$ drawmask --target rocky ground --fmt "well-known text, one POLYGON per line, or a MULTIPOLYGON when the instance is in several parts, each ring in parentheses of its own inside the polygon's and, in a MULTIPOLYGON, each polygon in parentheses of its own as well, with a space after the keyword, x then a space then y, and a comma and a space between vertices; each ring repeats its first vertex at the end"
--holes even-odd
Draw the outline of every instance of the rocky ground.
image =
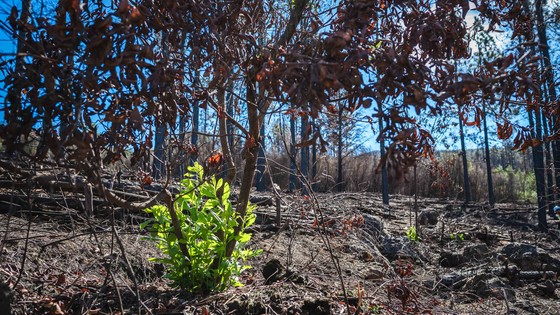
POLYGON ((88 219, 84 213, 63 205, 34 211, 19 209, 10 215, 4 211, 0 218, 1 255, 0 260, 0 278, 6 285, 0 287, 0 313, 6 312, 9 301, 13 314, 308 314, 477 314, 560 314, 560 301, 556 294, 560 264, 559 231, 553 227, 548 234, 535 231, 536 211, 533 206, 498 204, 494 210, 481 204, 463 208, 458 203, 446 200, 420 199, 416 207, 413 199, 406 196, 392 196, 391 207, 383 207, 379 195, 365 193, 344 193, 340 194, 318 194, 314 199, 283 194, 281 204, 282 225, 278 228, 274 223, 277 208, 275 202, 264 202, 257 210, 258 217, 250 246, 264 251, 248 263, 253 267, 244 273, 241 280, 245 286, 206 296, 192 296, 171 288, 162 275, 162 267, 147 260, 160 255, 153 244, 143 239, 146 233, 137 227, 143 218, 137 214, 103 211, 88 219), (418 230, 412 229, 418 216, 418 230))

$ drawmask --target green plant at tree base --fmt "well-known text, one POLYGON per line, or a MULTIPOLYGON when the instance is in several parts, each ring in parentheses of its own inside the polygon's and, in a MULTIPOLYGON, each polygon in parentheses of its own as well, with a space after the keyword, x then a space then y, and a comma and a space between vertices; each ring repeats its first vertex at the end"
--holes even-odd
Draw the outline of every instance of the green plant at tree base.
POLYGON ((254 205, 249 205, 245 218, 239 221, 239 215, 233 208, 229 200, 230 192, 230 186, 221 179, 217 179, 213 176, 207 180, 204 177, 203 167, 196 162, 188 171, 181 183, 182 190, 176 197, 173 204, 178 219, 180 223, 181 239, 179 240, 174 232, 171 215, 168 208, 163 205, 157 205, 145 210, 148 214, 152 214, 153 218, 141 224, 140 228, 145 228, 151 223, 151 235, 148 239, 156 242, 158 248, 162 251, 164 258, 151 258, 151 260, 167 265, 166 277, 172 280, 173 284, 190 292, 201 292, 220 291, 230 286, 241 286, 238 277, 242 271, 251 267, 240 263, 259 254, 261 250, 253 250, 244 248, 252 235, 243 231, 255 222, 254 205), (235 250, 230 257, 226 257, 226 248, 228 243, 234 239, 237 241, 235 250), (234 230, 240 221, 242 225, 241 232, 236 236, 234 230), (183 254, 186 248, 188 255, 183 254))
POLYGON ((415 242, 420 240, 419 236, 417 232, 416 227, 412 226, 410 226, 407 231, 406 233, 406 237, 411 241, 413 241, 415 242))

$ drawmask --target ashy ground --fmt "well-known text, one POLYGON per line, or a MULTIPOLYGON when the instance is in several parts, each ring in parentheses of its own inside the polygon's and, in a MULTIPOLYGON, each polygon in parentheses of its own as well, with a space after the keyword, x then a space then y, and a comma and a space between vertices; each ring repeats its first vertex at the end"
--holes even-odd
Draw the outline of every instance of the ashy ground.
POLYGON ((560 299, 556 296, 560 266, 559 232, 554 226, 546 234, 535 230, 536 209, 529 205, 498 204, 494 210, 481 204, 462 208, 458 202, 421 198, 417 204, 408 196, 393 196, 390 207, 384 207, 378 195, 366 193, 343 193, 339 194, 319 194, 312 198, 283 194, 281 203, 282 225, 274 225, 276 205, 258 206, 258 222, 253 228, 251 247, 264 250, 261 255, 248 262, 252 267, 241 276, 244 286, 205 296, 193 296, 170 287, 161 265, 150 262, 148 258, 160 256, 153 243, 145 240, 146 232, 139 230, 138 224, 143 220, 139 215, 105 212, 88 219, 80 212, 64 206, 32 211, 21 210, 0 215, 0 280, 9 286, 0 287, 0 313, 7 310, 8 300, 13 314, 312 314, 483 314, 560 314, 560 299), (410 228, 418 218, 417 231, 410 228))

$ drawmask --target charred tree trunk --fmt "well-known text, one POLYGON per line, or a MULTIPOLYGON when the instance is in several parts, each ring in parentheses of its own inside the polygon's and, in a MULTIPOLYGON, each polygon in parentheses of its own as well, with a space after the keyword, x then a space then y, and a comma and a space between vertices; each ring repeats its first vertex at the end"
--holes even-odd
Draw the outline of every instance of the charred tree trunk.
MULTIPOLYGON (((311 176, 312 180, 312 184, 311 184, 313 192, 317 192, 317 183, 316 179, 317 173, 317 145, 315 141, 312 146, 312 165, 311 169, 312 173, 311 176)), ((313 128, 314 132, 318 132, 317 128, 315 124, 313 124, 313 128)))
POLYGON ((389 195, 388 176, 386 163, 385 163, 383 158, 386 154, 385 149, 385 141, 383 133, 384 132, 383 115, 383 111, 381 102, 378 102, 379 119, 378 123, 379 127, 379 133, 380 131, 379 137, 381 160, 383 164, 381 166, 381 184, 382 196, 383 204, 389 205, 389 195))
POLYGON ((264 154, 265 146, 265 128, 264 123, 260 131, 260 143, 258 153, 257 167, 256 180, 256 191, 262 192, 266 190, 265 179, 265 158, 264 154))
MULTIPOLYGON (((247 105, 249 128, 249 138, 245 147, 243 154, 245 162, 238 199, 236 207, 236 212, 238 215, 238 223, 234 230, 234 235, 238 235, 243 227, 243 221, 246 215, 250 197, 250 193, 257 164, 258 154, 260 143, 260 129, 264 121, 264 114, 259 115, 259 112, 264 113, 266 109, 260 111, 255 93, 255 82, 254 78, 248 78, 247 83, 247 103, 251 105, 247 105)), ((236 245, 235 238, 226 244, 226 253, 225 257, 231 257, 236 245)))
MULTIPOLYGON (((546 220, 547 210, 546 190, 544 169, 543 152, 542 144, 538 144, 537 146, 532 147, 533 165, 535 175, 538 204, 538 225, 540 231, 547 231, 547 218, 546 220)), ((540 115, 537 108, 534 117, 532 112, 528 112, 528 117, 532 132, 534 138, 540 139, 540 123, 535 124, 535 117, 538 123, 540 119, 540 115)))
POLYGON ((546 180, 547 194, 548 215, 553 218, 554 214, 554 186, 553 161, 551 153, 551 142, 544 140, 548 135, 548 125, 547 127, 548 119, 542 115, 543 138, 544 142, 544 151, 546 180))
MULTIPOLYGON (((308 180, 309 168, 309 146, 305 145, 301 147, 301 157, 300 166, 302 179, 301 180, 302 191, 302 195, 310 195, 306 185, 306 181, 308 180)), ((308 117, 304 114, 301 119, 301 131, 300 129, 301 140, 302 144, 309 136, 308 132, 308 117)))
POLYGON ((296 163, 296 157, 297 151, 295 146, 296 138, 296 119, 293 117, 291 117, 290 120, 290 167, 289 186, 288 191, 291 192, 295 191, 297 188, 297 179, 296 174, 297 170, 296 163))
MULTIPOLYGON (((193 104, 192 110, 193 114, 192 121, 192 127, 191 138, 190 140, 191 144, 194 149, 198 149, 198 140, 200 111, 197 100, 195 100, 193 104)), ((197 158, 196 154, 197 153, 193 152, 190 155, 189 160, 189 164, 192 165, 196 162, 197 158)))
POLYGON ((343 129, 342 122, 343 113, 342 108, 339 108, 337 123, 337 136, 338 140, 337 147, 337 189, 338 192, 342 192, 344 189, 343 166, 343 134, 342 136, 343 129))
MULTIPOLYGON (((555 87, 553 68, 551 64, 550 51, 547 35, 546 24, 544 20, 543 7, 546 3, 546 1, 540 0, 535 0, 535 8, 536 24, 539 47, 543 59, 544 67, 544 78, 550 101, 557 101, 557 93, 555 87)), ((553 156, 554 176, 557 187, 560 182, 560 140, 554 140, 552 144, 553 156)), ((550 132, 552 134, 560 132, 560 115, 553 115, 553 123, 550 132)), ((559 199, 556 195, 554 199, 559 199)))
POLYGON ((166 129, 165 125, 156 122, 155 144, 154 153, 154 157, 152 165, 152 175, 155 179, 159 179, 163 178, 163 175, 165 171, 164 168, 165 155, 164 153, 165 149, 164 146, 166 129))
POLYGON ((227 169, 225 175, 225 181, 231 184, 235 177, 236 171, 236 167, 234 162, 232 153, 230 145, 230 136, 228 132, 228 128, 227 117, 224 113, 226 113, 228 109, 225 100, 225 89, 221 88, 223 89, 219 89, 217 95, 218 105, 221 109, 221 113, 222 114, 218 113, 219 126, 220 136, 220 143, 222 150, 227 169))
POLYGON ((464 192, 465 204, 469 204, 472 200, 470 182, 469 174, 468 169, 468 163, 466 147, 465 140, 464 128, 462 119, 459 117, 460 140, 461 146, 462 165, 463 171, 464 192))
POLYGON ((487 116, 486 105, 483 101, 483 112, 484 118, 483 120, 484 138, 485 154, 487 179, 488 199, 489 204, 493 207, 495 204, 495 199, 493 183, 492 174, 491 162, 491 158, 489 146, 488 130, 487 123, 487 116))

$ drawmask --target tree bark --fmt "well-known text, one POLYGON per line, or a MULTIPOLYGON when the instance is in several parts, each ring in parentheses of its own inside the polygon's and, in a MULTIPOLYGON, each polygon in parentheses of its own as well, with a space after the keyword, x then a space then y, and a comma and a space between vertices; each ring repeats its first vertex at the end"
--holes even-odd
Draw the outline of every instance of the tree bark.
POLYGON ((472 200, 470 182, 469 174, 468 169, 468 163, 466 147, 465 140, 464 128, 462 119, 459 117, 460 140, 461 146, 462 163, 463 171, 464 195, 465 200, 465 204, 468 205, 472 200))
POLYGON ((260 143, 258 153, 257 165, 256 184, 256 190, 263 193, 266 189, 265 180, 265 158, 264 154, 265 144, 265 128, 264 123, 260 131, 260 143))
POLYGON ((551 145, 550 141, 546 141, 544 140, 548 135, 547 118, 543 116, 542 119, 543 134, 544 146, 544 152, 546 180, 546 184, 547 190, 546 189, 548 212, 548 216, 553 217, 554 215, 554 188, 553 159, 551 153, 551 145))
POLYGON ((154 157, 152 165, 153 165, 152 176, 156 179, 162 179, 164 172, 164 162, 165 158, 164 153, 164 147, 166 128, 164 124, 156 124, 155 143, 154 157))
MULTIPOLYGON (((544 78, 549 97, 549 101, 557 101, 557 93, 555 87, 554 72, 551 63, 550 52, 550 48, 547 35, 546 24, 544 20, 543 7, 546 3, 546 1, 540 0, 535 0, 535 12, 537 33, 540 52, 543 58, 544 68, 544 78)), ((552 144, 554 169, 556 186, 560 185, 560 140, 554 140, 552 144)), ((558 114, 553 116, 553 122, 551 130, 550 129, 551 134, 560 132, 560 118, 558 114)), ((557 201, 560 197, 560 196, 555 196, 557 201)))
MULTIPOLYGON (((259 110, 254 88, 255 82, 248 78, 247 83, 247 103, 249 127, 249 138, 247 141, 244 154, 245 162, 241 184, 236 209, 238 216, 238 223, 234 230, 234 235, 238 235, 243 227, 242 223, 246 215, 250 197, 250 193, 256 168, 257 161, 260 142, 260 129, 264 120, 264 114, 267 110, 261 110, 261 115, 259 115, 259 110)), ((231 257, 236 245, 235 239, 228 241, 226 248, 226 257, 231 257)))
POLYGON ((381 102, 378 101, 379 121, 378 119, 379 132, 380 132, 379 136, 380 150, 381 160, 383 164, 381 167, 381 187, 383 204, 389 205, 389 195, 388 178, 387 167, 385 162, 383 162, 383 157, 386 154, 385 149, 385 141, 383 133, 384 128, 383 119, 383 110, 381 102))
POLYGON ((490 206, 494 207, 495 203, 495 199, 493 183, 492 174, 490 149, 489 148, 488 130, 487 123, 487 116, 486 105, 483 100, 483 113, 484 117, 483 122, 484 136, 484 140, 486 163, 487 184, 488 194, 488 199, 490 206))
MULTIPOLYGON (((193 101, 192 110, 193 114, 192 121, 192 128, 191 137, 190 141, 193 148, 197 150, 198 150, 198 139, 199 127, 200 109, 198 105, 198 100, 193 101)), ((192 152, 189 157, 189 165, 194 165, 194 164, 197 160, 197 156, 195 152, 192 152)), ((194 75, 198 76, 198 72, 194 75)), ((199 80, 195 79, 195 83, 199 80)))
MULTIPOLYGON (((535 175, 538 204, 538 225, 540 231, 547 231, 547 221, 546 217, 547 211, 545 191, 545 179, 542 144, 538 144, 537 146, 532 147, 533 165, 535 175)), ((540 137, 540 129, 537 123, 535 125, 535 119, 532 112, 528 112, 529 121, 532 131, 532 137, 539 139, 540 137)), ((534 111, 537 121, 540 119, 538 109, 534 111)))
MULTIPOLYGON (((301 178, 302 195, 309 195, 307 187, 305 183, 308 179, 309 167, 309 146, 301 146, 301 156, 300 165, 302 180, 301 178)), ((302 144, 308 137, 307 132, 309 122, 308 121, 308 117, 304 114, 301 119, 301 127, 300 132, 301 140, 302 144)))
MULTIPOLYGON (((312 146, 311 171, 312 171, 311 178, 312 183, 311 185, 313 192, 317 192, 317 183, 316 179, 317 173, 317 145, 315 141, 312 146)), ((318 130, 316 130, 316 126, 317 125, 313 124, 313 128, 314 132, 318 132, 318 130)))
POLYGON ((343 113, 342 108, 339 109, 337 120, 338 127, 337 134, 338 141, 337 150, 337 191, 341 193, 344 189, 343 168, 343 137, 342 133, 343 129, 342 121, 343 113))
POLYGON ((219 122, 220 138, 220 143, 225 161, 227 169, 225 179, 226 182, 230 184, 232 183, 235 177, 236 172, 236 168, 230 146, 230 136, 228 133, 227 116, 225 115, 227 112, 227 106, 225 102, 225 89, 220 88, 217 93, 218 118, 219 122))
POLYGON ((294 192, 297 188, 297 179, 296 174, 297 170, 296 163, 296 158, 297 150, 295 146, 296 140, 296 120, 294 117, 290 117, 290 155, 290 168, 289 185, 288 192, 294 192))

